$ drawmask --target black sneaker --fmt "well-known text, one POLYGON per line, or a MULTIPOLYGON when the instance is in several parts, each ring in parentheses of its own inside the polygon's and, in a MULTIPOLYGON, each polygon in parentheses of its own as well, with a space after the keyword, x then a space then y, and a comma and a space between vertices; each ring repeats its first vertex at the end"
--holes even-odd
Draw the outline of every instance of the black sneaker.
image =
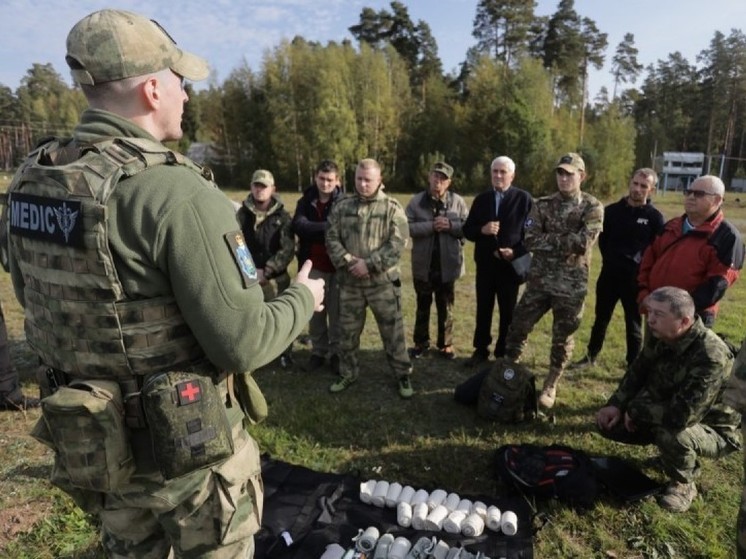
POLYGON ((410 377, 408 375, 404 376, 401 376, 398 381, 398 388, 399 394, 402 398, 407 399, 411 398, 414 394, 414 391, 411 385, 410 377))
POLYGON ((475 350, 469 359, 464 363, 464 367, 469 368, 474 368, 485 362, 489 361, 489 353, 485 350, 475 350))
POLYGON ((0 398, 0 411, 24 411, 27 409, 38 408, 40 405, 40 400, 37 398, 21 395, 20 397, 12 398, 4 397, 0 398))
POLYGON ((591 358, 588 354, 581 359, 571 364, 569 368, 575 370, 580 370, 592 367, 596 364, 595 358, 591 358))
POLYGON ((319 355, 311 355, 308 362, 306 369, 308 372, 314 371, 324 366, 326 361, 324 357, 319 355))
POLYGON ((430 346, 426 345, 417 344, 413 347, 408 349, 408 353, 411 359, 419 359, 422 355, 428 351, 429 347, 430 346))

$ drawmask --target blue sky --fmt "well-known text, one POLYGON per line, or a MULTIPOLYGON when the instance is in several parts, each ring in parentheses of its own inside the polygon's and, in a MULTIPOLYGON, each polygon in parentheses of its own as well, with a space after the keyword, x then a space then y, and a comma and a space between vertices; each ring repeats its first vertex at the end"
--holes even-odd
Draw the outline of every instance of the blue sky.
MULTIPOLYGON (((65 39, 70 26, 89 12, 108 7, 114 7, 139 12, 159 21, 180 45, 208 59, 219 82, 226 78, 231 70, 245 63, 254 69, 259 69, 263 52, 274 47, 283 39, 298 35, 323 43, 351 38, 347 28, 357 22, 363 6, 389 9, 391 1, 373 0, 212 0, 122 0, 118 2, 94 0, 0 0, 0 83, 14 90, 33 63, 50 63, 70 83, 64 59, 65 39)), ((603 84, 611 90, 610 61, 615 47, 627 32, 634 32, 640 62, 647 65, 678 50, 692 63, 696 62, 696 55, 708 46, 715 31, 719 30, 727 35, 732 27, 743 28, 746 24, 746 0, 576 0, 575 9, 580 15, 594 19, 601 31, 608 33, 609 46, 606 63, 602 71, 591 74, 590 91, 591 99, 603 84)), ((446 71, 456 69, 474 40, 471 34, 477 0, 402 0, 414 21, 422 19, 429 24, 438 43, 439 53, 446 71)), ((549 15, 556 10, 558 0, 538 0, 537 15, 549 15)))

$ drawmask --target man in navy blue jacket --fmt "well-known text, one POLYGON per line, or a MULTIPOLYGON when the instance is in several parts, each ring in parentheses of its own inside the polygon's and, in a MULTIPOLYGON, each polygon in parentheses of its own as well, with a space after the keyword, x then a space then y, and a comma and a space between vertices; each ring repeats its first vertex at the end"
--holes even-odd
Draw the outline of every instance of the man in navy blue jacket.
POLYGON ((463 228, 464 236, 475 244, 477 313, 473 343, 474 351, 470 359, 464 364, 468 367, 474 367, 489 359, 489 347, 492 341, 491 330, 495 299, 497 300, 500 317, 498 336, 494 351, 496 357, 504 357, 506 336, 512 319, 521 280, 510 263, 527 252, 523 244, 525 222, 533 203, 531 194, 512 185, 515 175, 515 164, 508 156, 499 156, 491 162, 492 188, 478 195, 474 200, 463 228))
POLYGON ((595 320, 591 332, 586 355, 572 367, 581 368, 592 366, 603 345, 607 328, 617 302, 621 301, 624 312, 626 331, 626 361, 628 366, 637 356, 642 346, 642 320, 637 301, 638 291, 637 274, 644 250, 664 228, 664 217, 652 204, 649 198, 655 190, 658 175, 652 168, 641 168, 634 173, 630 181, 628 194, 620 200, 607 206, 604 212, 603 231, 598 239, 603 262, 596 288, 595 320))

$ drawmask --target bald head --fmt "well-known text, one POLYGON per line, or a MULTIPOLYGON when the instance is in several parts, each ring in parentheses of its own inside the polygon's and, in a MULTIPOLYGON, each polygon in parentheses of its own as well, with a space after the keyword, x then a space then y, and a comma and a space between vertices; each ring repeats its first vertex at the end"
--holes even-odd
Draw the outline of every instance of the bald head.
POLYGON ((712 175, 706 175, 696 178, 692 183, 690 188, 694 188, 696 187, 716 195, 722 198, 725 192, 725 186, 723 182, 719 177, 712 175))

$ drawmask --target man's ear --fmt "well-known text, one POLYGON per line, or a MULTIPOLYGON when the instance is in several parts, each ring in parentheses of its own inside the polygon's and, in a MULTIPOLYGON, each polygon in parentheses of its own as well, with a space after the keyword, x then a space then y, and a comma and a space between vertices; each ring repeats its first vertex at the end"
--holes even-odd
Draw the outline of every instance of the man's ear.
POLYGON ((159 105, 161 100, 160 91, 163 86, 157 76, 151 75, 144 81, 139 86, 141 94, 143 99, 152 110, 159 105))

